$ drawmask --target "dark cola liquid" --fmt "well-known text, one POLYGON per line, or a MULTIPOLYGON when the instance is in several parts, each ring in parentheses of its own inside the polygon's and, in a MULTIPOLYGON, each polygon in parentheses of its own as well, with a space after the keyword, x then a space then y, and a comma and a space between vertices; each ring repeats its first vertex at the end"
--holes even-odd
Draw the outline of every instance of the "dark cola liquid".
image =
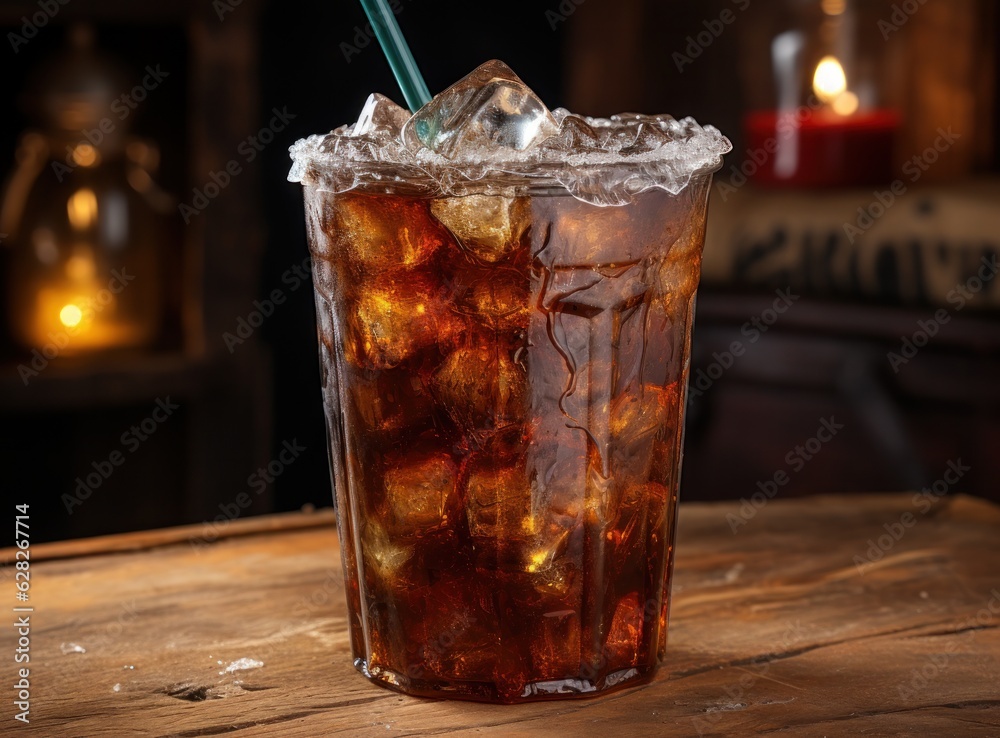
POLYGON ((371 679, 413 694, 511 702, 589 694, 638 681, 650 675, 664 654, 691 314, 700 265, 706 187, 694 183, 677 196, 649 191, 625 207, 594 207, 568 196, 419 198, 306 191, 325 396, 355 664, 371 679))

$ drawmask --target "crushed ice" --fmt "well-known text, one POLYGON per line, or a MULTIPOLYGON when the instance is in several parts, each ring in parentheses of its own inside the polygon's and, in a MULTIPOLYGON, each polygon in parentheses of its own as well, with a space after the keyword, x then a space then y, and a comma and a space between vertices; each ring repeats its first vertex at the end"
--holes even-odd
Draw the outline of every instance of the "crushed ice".
POLYGON ((230 663, 220 674, 231 673, 259 668, 264 666, 264 662, 250 658, 241 658, 230 663))
POLYGON ((721 156, 732 149, 730 142, 713 126, 701 126, 691 118, 677 120, 668 115, 624 114, 603 119, 575 115, 561 108, 550 112, 536 96, 504 63, 491 60, 440 94, 413 115, 382 95, 371 95, 357 123, 298 141, 290 148, 293 164, 288 176, 289 181, 311 183, 338 192, 402 181, 417 194, 496 194, 496 188, 523 189, 533 184, 541 186, 561 185, 578 198, 597 205, 625 204, 642 191, 657 188, 676 194, 694 177, 713 171, 721 165, 721 156))
POLYGON ((76 643, 69 642, 67 643, 62 643, 60 647, 62 654, 67 655, 73 653, 87 653, 86 648, 76 643))
POLYGON ((711 706, 704 709, 706 713, 710 713, 732 711, 741 710, 747 708, 747 703, 741 702, 732 702, 728 703, 721 703, 715 706, 711 706))

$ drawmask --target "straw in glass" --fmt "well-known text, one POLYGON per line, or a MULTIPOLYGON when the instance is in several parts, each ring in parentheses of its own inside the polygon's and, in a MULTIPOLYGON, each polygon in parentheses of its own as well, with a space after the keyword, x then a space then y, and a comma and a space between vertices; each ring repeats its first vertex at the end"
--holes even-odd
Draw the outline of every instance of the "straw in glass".
POLYGON ((359 0, 366 14, 401 89, 408 107, 412 111, 416 111, 431 100, 431 95, 411 53, 387 0, 359 0))

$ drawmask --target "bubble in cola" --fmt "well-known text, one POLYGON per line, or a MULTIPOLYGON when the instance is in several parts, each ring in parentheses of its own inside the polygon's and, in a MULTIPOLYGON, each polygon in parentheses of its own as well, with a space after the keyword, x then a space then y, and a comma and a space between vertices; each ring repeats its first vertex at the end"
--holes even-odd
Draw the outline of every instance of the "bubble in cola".
POLYGON ((303 182, 317 305, 322 373, 353 656, 358 670, 379 684, 413 694, 507 703, 589 695, 650 679, 665 653, 689 346, 710 178, 730 144, 713 128, 664 116, 621 115, 604 121, 548 109, 505 64, 490 61, 411 115, 386 97, 372 95, 357 123, 296 143, 290 180, 303 182))

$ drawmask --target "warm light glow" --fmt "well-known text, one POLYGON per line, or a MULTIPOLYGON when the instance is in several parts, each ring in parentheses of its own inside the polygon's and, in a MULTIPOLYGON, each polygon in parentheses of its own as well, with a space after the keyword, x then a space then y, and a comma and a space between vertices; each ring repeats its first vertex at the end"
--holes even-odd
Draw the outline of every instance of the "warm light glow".
POLYGON ((73 149, 72 158, 77 165, 87 168, 97 165, 100 160, 100 156, 97 150, 89 143, 80 143, 73 149))
POLYGON ((31 318, 24 324, 25 340, 35 347, 56 346, 60 355, 80 354, 93 350, 132 345, 145 339, 144 328, 136 320, 117 311, 109 291, 100 289, 96 283, 70 286, 61 283, 59 287, 47 286, 39 288, 35 297, 31 318))
POLYGON ((846 8, 846 0, 822 0, 821 5, 823 13, 829 16, 837 16, 843 14, 846 8))
POLYGON ((847 82, 843 68, 838 60, 832 56, 826 56, 820 62, 815 71, 813 81, 813 89, 817 97, 824 103, 831 103, 847 90, 847 82))
POLYGON ((830 106, 833 112, 844 117, 852 115, 859 109, 859 99, 856 94, 848 90, 845 71, 839 61, 834 56, 826 56, 820 62, 815 71, 813 81, 813 89, 817 98, 822 102, 830 106))
POLYGON ((831 107, 837 115, 848 116, 853 114, 859 109, 859 100, 857 95, 849 91, 845 91, 833 100, 831 107))
POLYGON ((76 304, 68 304, 63 306, 59 314, 60 323, 69 328, 75 327, 81 322, 83 315, 81 310, 76 304))
POLYGON ((70 197, 67 203, 67 213, 71 225, 75 230, 82 231, 86 230, 96 222, 98 206, 96 196, 90 188, 81 188, 70 197))
POLYGON ((535 572, 544 564, 549 555, 543 551, 542 552, 538 552, 531 555, 531 563, 525 568, 529 572, 535 572))
POLYGON ((93 259, 86 255, 77 254, 70 257, 66 262, 65 269, 67 276, 74 281, 82 281, 91 279, 94 277, 96 269, 93 259))

